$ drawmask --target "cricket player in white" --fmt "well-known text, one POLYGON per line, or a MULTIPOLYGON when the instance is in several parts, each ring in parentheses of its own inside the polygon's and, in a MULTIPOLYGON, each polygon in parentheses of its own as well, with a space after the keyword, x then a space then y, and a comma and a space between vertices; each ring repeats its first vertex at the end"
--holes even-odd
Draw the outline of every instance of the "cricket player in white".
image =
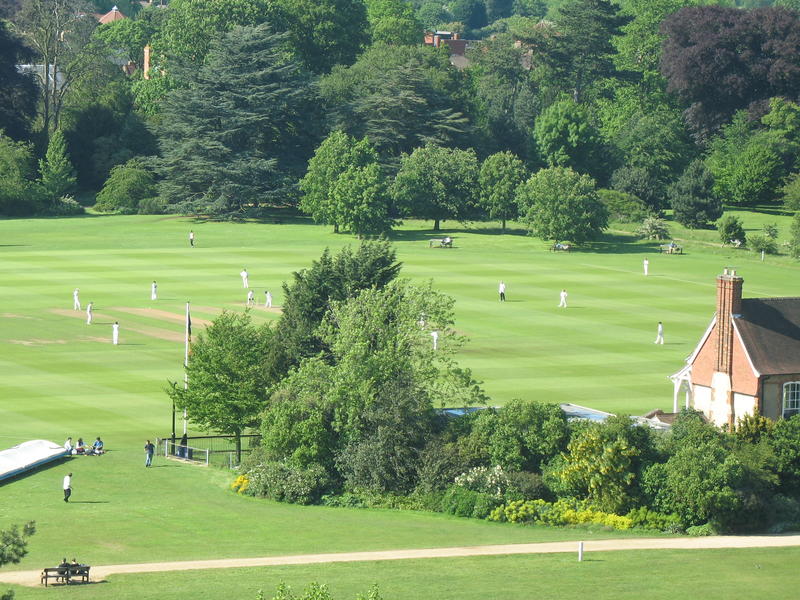
POLYGON ((157 282, 154 280, 151 285, 151 300, 157 300, 157 291, 158 285, 157 287, 157 282))
POLYGON ((563 288, 560 294, 560 302, 559 307, 567 307, 567 297, 568 295, 566 290, 564 289, 563 288))
POLYGON ((252 290, 248 290, 247 298, 246 302, 247 306, 251 306, 254 305, 254 293, 252 290))
POLYGON ((272 296, 270 292, 269 291, 265 291, 265 304, 266 308, 271 308, 272 306, 272 296))
POLYGON ((114 345, 118 345, 119 341, 119 324, 118 322, 114 322, 112 326, 112 342, 114 345))
POLYGON ((249 276, 247 271, 245 267, 240 273, 241 279, 242 277, 243 288, 249 288, 249 276))
POLYGON ((93 302, 89 302, 86 309, 87 317, 87 324, 91 325, 92 324, 93 314, 93 302))
POLYGON ((657 344, 664 344, 663 330, 663 326, 662 322, 658 321, 657 331, 657 335, 656 339, 654 343, 657 344))
POLYGON ((438 348, 438 339, 439 335, 438 331, 431 332, 431 333, 433 345, 433 350, 437 350, 438 348))
POLYGON ((73 292, 73 309, 76 310, 80 311, 81 307, 79 297, 79 290, 80 289, 76 288, 73 292))

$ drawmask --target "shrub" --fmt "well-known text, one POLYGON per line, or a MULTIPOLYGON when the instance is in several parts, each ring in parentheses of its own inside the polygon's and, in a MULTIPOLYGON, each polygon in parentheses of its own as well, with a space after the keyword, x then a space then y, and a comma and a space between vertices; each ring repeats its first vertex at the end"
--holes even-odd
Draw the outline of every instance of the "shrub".
POLYGON ((300 504, 309 504, 318 501, 329 482, 324 468, 319 465, 310 465, 303 469, 283 461, 278 462, 274 461, 250 466, 245 474, 249 481, 244 493, 254 496, 267 497, 275 500, 300 504))
POLYGON ((666 223, 663 219, 651 216, 646 218, 638 229, 637 234, 648 240, 652 239, 659 240, 670 238, 670 233, 666 223))
POLYGON ((767 223, 762 226, 762 233, 767 237, 773 240, 777 239, 779 231, 776 223, 767 223))
POLYGON ((461 487, 476 492, 488 494, 498 498, 502 498, 506 492, 509 485, 509 480, 501 466, 497 465, 493 467, 475 467, 455 478, 454 482, 455 486, 461 487))
POLYGON ((699 537, 717 535, 719 532, 715 526, 710 523, 704 523, 706 524, 693 526, 686 528, 686 534, 695 537, 699 537))
POLYGON ((115 166, 112 170, 97 198, 96 209, 103 212, 136 212, 142 199, 155 197, 156 193, 155 178, 147 168, 145 162, 140 158, 134 158, 121 165, 115 166))
POLYGON ((778 250, 777 244, 774 239, 771 238, 766 235, 757 233, 750 236, 748 242, 748 247, 755 252, 759 252, 763 251, 767 254, 776 254, 778 250))
POLYGON ((733 243, 737 240, 743 245, 746 241, 746 236, 741 219, 732 215, 724 215, 717 223, 717 227, 721 240, 723 244, 733 243))
POLYGON ((674 213, 675 220, 688 228, 701 228, 722 216, 722 203, 713 193, 713 177, 702 161, 698 159, 690 164, 684 173, 672 184, 668 187, 667 194, 674 213))
POLYGON ((506 498, 510 500, 513 494, 519 497, 512 499, 533 500, 540 499, 549 500, 553 498, 553 494, 544 482, 542 476, 538 474, 525 471, 514 471, 507 473, 508 483, 508 489, 506 493, 506 498))
POLYGON ((58 216, 72 216, 86 213, 84 207, 77 202, 71 195, 65 195, 54 202, 47 211, 47 215, 58 216))
POLYGON ((139 201, 138 210, 138 214, 166 214, 166 201, 159 197, 151 197, 149 198, 144 198, 139 201))
POLYGON ((795 215, 790 226, 790 238, 788 243, 790 255, 794 258, 800 258, 800 212, 795 214, 795 215))
POLYGON ((492 511, 501 504, 502 500, 496 496, 490 494, 473 491, 457 485, 452 485, 445 493, 441 501, 441 511, 445 513, 452 514, 456 516, 478 518, 487 518, 492 511))
POLYGON ((632 510, 625 516, 631 520, 633 528, 649 529, 668 532, 677 532, 682 530, 680 520, 676 515, 659 513, 646 507, 642 507, 632 510))
POLYGON ((633 526, 633 520, 626 516, 621 516, 592 509, 582 502, 560 500, 554 503, 549 503, 543 500, 515 501, 495 508, 489 515, 488 520, 517 523, 540 523, 550 525, 565 525, 596 524, 619 530, 627 530, 633 526))
POLYGON ((629 193, 608 189, 601 189, 597 191, 600 200, 606 207, 608 211, 610 220, 625 223, 640 223, 650 214, 650 210, 644 202, 637 197, 629 193))

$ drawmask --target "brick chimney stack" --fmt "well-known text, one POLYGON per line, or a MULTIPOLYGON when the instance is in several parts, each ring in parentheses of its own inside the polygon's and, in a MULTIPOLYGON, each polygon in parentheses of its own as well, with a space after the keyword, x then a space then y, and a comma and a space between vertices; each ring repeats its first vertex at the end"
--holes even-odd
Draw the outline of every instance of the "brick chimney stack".
POLYGON ((741 307, 743 278, 736 275, 736 270, 725 268, 723 274, 717 277, 717 311, 716 315, 717 323, 716 360, 715 371, 731 375, 732 371, 733 343, 733 330, 732 319, 741 314, 741 307))

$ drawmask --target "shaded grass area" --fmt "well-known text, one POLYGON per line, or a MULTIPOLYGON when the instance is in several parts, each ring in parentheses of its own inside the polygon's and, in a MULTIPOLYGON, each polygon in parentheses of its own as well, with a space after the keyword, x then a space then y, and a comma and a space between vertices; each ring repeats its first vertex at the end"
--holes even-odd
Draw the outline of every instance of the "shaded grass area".
POLYGON ((297 593, 312 581, 327 584, 336 600, 350 600, 376 582, 385 600, 437 600, 442 598, 528 600, 535 597, 551 600, 592 598, 597 600, 698 598, 728 600, 782 600, 792 596, 800 575, 792 566, 800 557, 799 548, 688 551, 664 550, 588 553, 584 562, 578 563, 574 554, 507 556, 395 561, 198 571, 112 576, 106 583, 45 590, 16 587, 19 599, 51 597, 95 599, 111 597, 121 600, 168 595, 196 599, 236 598, 244 600, 256 598, 259 588, 269 599, 280 582, 288 583, 297 593))

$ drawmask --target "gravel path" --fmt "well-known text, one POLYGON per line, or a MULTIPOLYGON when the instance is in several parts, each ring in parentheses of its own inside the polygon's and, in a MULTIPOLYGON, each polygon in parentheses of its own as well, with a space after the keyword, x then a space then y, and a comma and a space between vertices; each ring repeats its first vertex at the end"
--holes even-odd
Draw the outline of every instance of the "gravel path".
MULTIPOLYGON (((577 553, 578 541, 560 542, 399 550, 279 556, 151 563, 91 566, 91 579, 96 582, 114 574, 193 570, 202 569, 249 567, 344 562, 441 558, 498 555, 549 553, 577 553)), ((584 542, 584 553, 621 550, 703 549, 771 547, 800 546, 800 535, 767 535, 761 536, 717 536, 690 538, 640 538, 600 540, 584 542)), ((41 571, 0 571, 0 583, 38 586, 41 571)))

